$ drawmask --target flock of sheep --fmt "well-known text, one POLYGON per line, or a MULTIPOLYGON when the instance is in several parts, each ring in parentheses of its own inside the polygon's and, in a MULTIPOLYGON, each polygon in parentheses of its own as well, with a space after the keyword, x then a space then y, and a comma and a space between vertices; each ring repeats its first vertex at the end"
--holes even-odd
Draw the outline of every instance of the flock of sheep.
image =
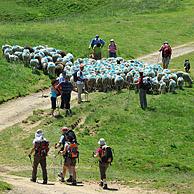
POLYGON ((118 91, 122 89, 127 87, 136 89, 136 84, 139 77, 139 69, 143 70, 145 78, 151 83, 151 87, 149 90, 149 92, 157 94, 162 93, 171 92, 175 93, 177 88, 182 89, 185 84, 192 88, 192 80, 189 74, 185 72, 180 71, 176 72, 172 72, 168 69, 164 69, 158 64, 150 64, 144 63, 140 61, 134 60, 125 60, 121 57, 113 58, 109 58, 100 60, 96 60, 89 58, 79 58, 74 61, 74 56, 70 53, 65 53, 64 51, 49 47, 40 45, 35 47, 31 47, 27 46, 23 47, 17 45, 13 46, 9 45, 3 45, 2 50, 3 54, 8 62, 23 62, 25 66, 31 67, 34 70, 43 70, 43 72, 53 78, 62 76, 62 72, 65 71, 70 80, 76 88, 72 74, 78 70, 81 63, 85 65, 84 71, 84 75, 86 79, 85 85, 85 89, 89 92, 96 91, 101 91, 106 92, 115 89, 118 91))

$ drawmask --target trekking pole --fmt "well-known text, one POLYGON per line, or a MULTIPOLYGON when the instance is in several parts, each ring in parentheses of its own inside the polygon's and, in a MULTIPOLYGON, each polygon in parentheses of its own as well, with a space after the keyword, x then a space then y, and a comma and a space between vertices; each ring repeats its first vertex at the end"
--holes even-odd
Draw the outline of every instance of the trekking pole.
POLYGON ((32 159, 31 160, 31 155, 29 154, 28 156, 30 160, 32 168, 33 168, 32 159))

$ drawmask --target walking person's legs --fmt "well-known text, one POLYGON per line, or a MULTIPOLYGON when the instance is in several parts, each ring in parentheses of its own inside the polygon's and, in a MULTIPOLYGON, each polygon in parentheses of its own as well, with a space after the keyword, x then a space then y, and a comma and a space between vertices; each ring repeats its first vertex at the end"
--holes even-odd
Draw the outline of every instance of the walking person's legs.
POLYGON ((43 184, 47 184, 47 179, 48 181, 47 175, 46 162, 46 158, 42 158, 41 160, 40 158, 40 164, 42 169, 43 183, 43 184))
POLYGON ((82 82, 81 84, 77 84, 78 96, 78 103, 81 103, 81 95, 83 91, 84 84, 82 82))
POLYGON ((37 169, 39 162, 39 157, 35 156, 34 157, 33 165, 32 176, 31 181, 36 182, 37 174, 37 169))

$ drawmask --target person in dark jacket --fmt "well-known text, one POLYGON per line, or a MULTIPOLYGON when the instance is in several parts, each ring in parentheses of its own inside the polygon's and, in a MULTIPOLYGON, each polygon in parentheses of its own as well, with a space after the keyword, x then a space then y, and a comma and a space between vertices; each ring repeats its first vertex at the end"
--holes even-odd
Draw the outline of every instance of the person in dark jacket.
POLYGON ((105 41, 99 38, 99 35, 95 35, 97 36, 91 40, 89 47, 89 49, 92 48, 93 49, 95 45, 98 45, 96 44, 100 43, 102 48, 105 44, 105 41))
POLYGON ((144 78, 143 74, 143 70, 140 70, 139 75, 140 73, 140 76, 138 80, 137 84, 139 91, 140 104, 142 109, 145 110, 147 107, 146 91, 146 89, 144 88, 143 79, 144 78))
POLYGON ((61 88, 61 106, 62 110, 64 107, 66 110, 66 116, 72 116, 72 112, 70 108, 71 93, 73 89, 73 85, 72 84, 69 80, 67 76, 63 79, 65 80, 63 81, 56 87, 61 88))
POLYGON ((188 59, 186 59, 184 63, 184 66, 185 72, 189 73, 190 71, 190 63, 188 59))

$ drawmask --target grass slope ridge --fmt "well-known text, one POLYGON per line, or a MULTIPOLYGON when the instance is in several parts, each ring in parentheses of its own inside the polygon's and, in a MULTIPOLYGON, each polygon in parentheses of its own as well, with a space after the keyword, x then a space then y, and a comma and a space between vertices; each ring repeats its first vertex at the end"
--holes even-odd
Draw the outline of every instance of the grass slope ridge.
MULTIPOLYGON (((34 111, 33 116, 29 117, 23 124, 14 126, 1 132, 0 140, 1 144, 0 151, 0 165, 6 164, 10 164, 15 167, 20 166, 15 174, 23 176, 30 176, 31 172, 30 162, 27 156, 30 150, 36 129, 42 128, 46 136, 50 142, 50 153, 48 159, 48 164, 49 180, 54 180, 53 169, 60 169, 61 156, 53 157, 58 154, 53 145, 59 140, 61 127, 74 125, 80 123, 75 129, 80 144, 79 148, 80 152, 80 162, 78 165, 78 179, 83 180, 93 180, 99 178, 96 160, 92 157, 92 153, 98 145, 97 144, 99 138, 104 137, 106 141, 114 150, 114 160, 113 164, 108 171, 108 180, 112 180, 121 181, 129 185, 160 189, 166 190, 172 192, 190 194, 194 193, 194 179, 193 144, 194 138, 193 134, 194 128, 193 124, 194 112, 193 98, 194 94, 194 88, 186 88, 183 90, 177 90, 178 94, 152 95, 147 95, 149 110, 143 111, 139 106, 139 96, 132 91, 123 90, 119 95, 115 92, 106 93, 94 93, 90 94, 90 103, 84 103, 79 106, 73 108, 73 117, 57 119, 49 117, 44 111, 40 110, 34 111), (34 124, 34 128, 30 129, 34 124)), ((191 54, 172 61, 171 66, 178 70, 182 69, 182 63, 184 58, 189 58, 193 64, 193 54, 191 54)), ((41 177, 41 173, 37 176, 41 177)))
POLYGON ((125 12, 128 14, 134 14, 159 12, 170 11, 174 11, 182 7, 183 8, 185 4, 185 1, 177 0, 164 0, 160 1, 154 0, 149 2, 149 3, 145 0, 133 0, 127 1, 121 0, 123 1, 113 0, 109 1, 107 0, 101 1, 103 0, 84 0, 80 1, 76 0, 55 0, 57 1, 49 0, 33 0, 35 1, 27 0, 21 0, 15 1, 11 0, 9 5, 2 0, 0 1, 1 9, 0 15, 1 17, 0 21, 30 21, 34 20, 35 21, 45 19, 50 19, 64 16, 67 17, 67 16, 88 15, 88 11, 91 14, 95 14, 104 15, 109 14, 109 15, 121 13, 125 12))

